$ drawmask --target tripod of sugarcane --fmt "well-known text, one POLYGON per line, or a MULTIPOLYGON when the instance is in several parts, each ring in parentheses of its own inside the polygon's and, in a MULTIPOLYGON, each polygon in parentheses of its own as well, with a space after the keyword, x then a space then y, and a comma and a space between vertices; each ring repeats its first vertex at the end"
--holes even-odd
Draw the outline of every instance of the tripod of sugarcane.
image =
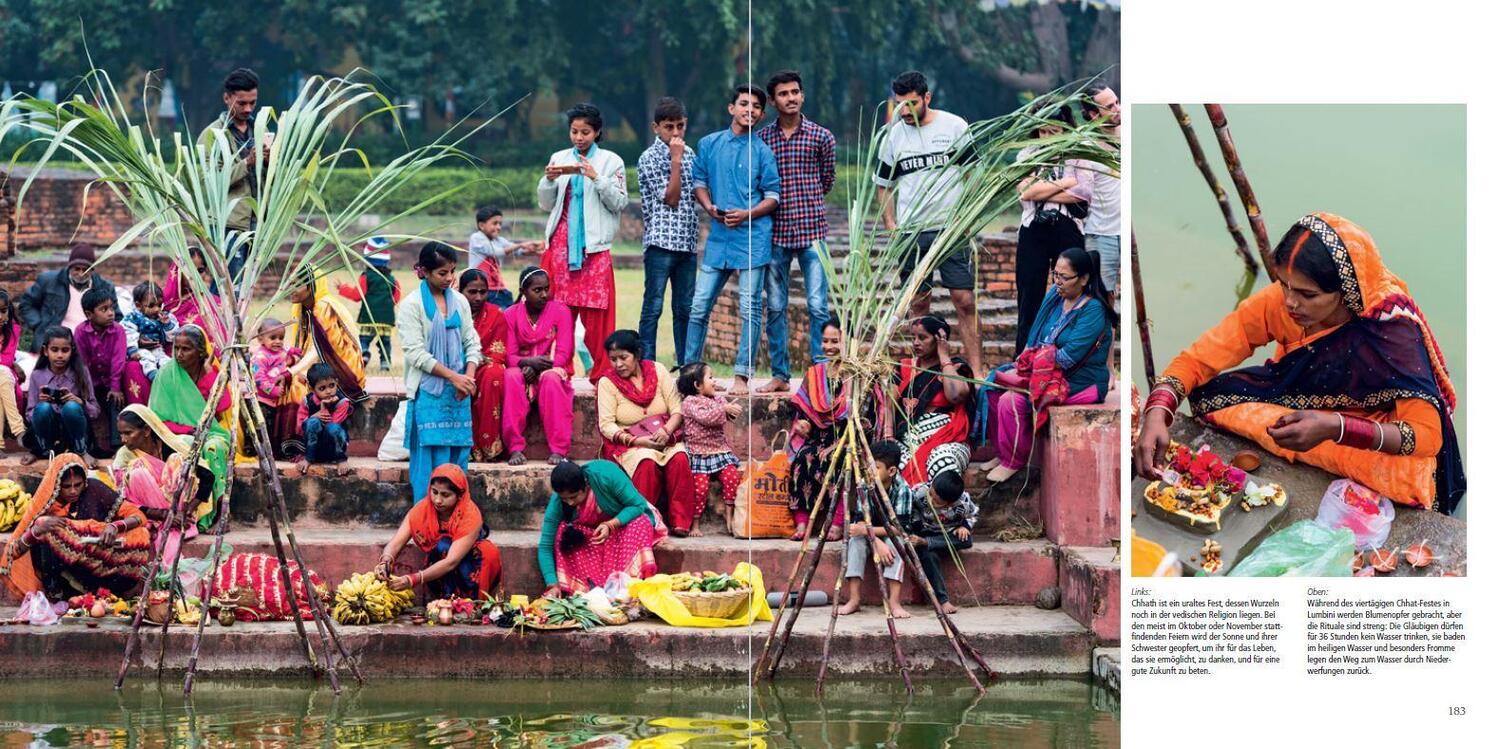
MULTIPOLYGON (((155 581, 163 569, 165 545, 173 527, 183 536, 190 518, 184 508, 185 500, 196 494, 196 466, 216 412, 211 405, 219 402, 230 380, 235 379, 245 401, 242 405, 249 419, 262 473, 269 477, 274 507, 266 508, 278 562, 284 600, 292 602, 292 617, 312 673, 326 672, 335 694, 341 691, 337 666, 346 664, 361 685, 364 681, 361 672, 340 639, 321 598, 317 595, 293 533, 278 472, 275 466, 267 427, 254 395, 247 347, 241 344, 226 349, 221 368, 183 468, 179 494, 169 506, 160 537, 154 546, 147 581, 155 581), (305 597, 319 633, 323 664, 319 664, 297 604, 287 554, 288 546, 298 567, 305 597), (332 652, 337 647, 341 663, 335 664, 332 652), (283 544, 281 524, 286 523, 286 538, 283 544)), ((149 592, 139 598, 114 688, 121 688, 138 643, 149 592)), ((227 525, 227 501, 219 507, 206 594, 211 594, 215 583, 227 525)), ((203 602, 184 683, 184 694, 191 694, 209 607, 203 602)), ((168 611, 159 638, 157 674, 160 679, 164 668, 166 642, 177 585, 169 585, 168 611)), ((171 565, 171 580, 176 580, 181 548, 171 565)), ((231 461, 238 450, 231 444, 231 461)))
MULTIPOLYGON (((782 598, 774 615, 771 630, 754 668, 754 682, 773 680, 787 650, 794 627, 805 603, 806 595, 821 559, 826 542, 825 525, 832 522, 832 507, 828 503, 830 486, 839 484, 837 491, 845 517, 850 517, 847 498, 860 482, 861 456, 869 455, 869 446, 858 418, 851 418, 848 427, 832 447, 828 469, 811 511, 811 518, 788 582, 788 592, 796 587, 795 601, 789 613, 787 609, 788 595, 782 598), (817 537, 811 556, 807 552, 815 533, 817 537)), ((864 495, 878 501, 880 526, 906 568, 910 570, 934 610, 945 635, 969 681, 982 693, 986 690, 969 664, 970 658, 992 681, 997 675, 944 611, 908 537, 894 522, 896 515, 885 488, 875 481, 875 490, 864 495)), ((816 690, 821 695, 826 676, 833 635, 839 615, 839 600, 848 560, 848 544, 846 540, 838 569, 832 602, 833 608, 824 637, 816 690)), ((877 574, 883 609, 895 659, 900 670, 908 693, 913 691, 910 674, 891 610, 890 593, 882 574, 877 574)), ((866 523, 871 523, 873 515, 866 503, 864 510, 866 523)), ((855 396, 850 403, 861 402, 855 396)))

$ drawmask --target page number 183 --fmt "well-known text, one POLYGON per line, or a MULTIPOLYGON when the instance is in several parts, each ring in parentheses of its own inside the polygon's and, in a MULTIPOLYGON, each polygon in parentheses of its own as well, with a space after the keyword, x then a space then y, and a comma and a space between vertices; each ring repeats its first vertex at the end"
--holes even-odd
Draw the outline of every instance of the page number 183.
POLYGON ((1450 716, 1462 716, 1466 715, 1466 707, 1462 706, 1450 706, 1448 710, 1450 716))

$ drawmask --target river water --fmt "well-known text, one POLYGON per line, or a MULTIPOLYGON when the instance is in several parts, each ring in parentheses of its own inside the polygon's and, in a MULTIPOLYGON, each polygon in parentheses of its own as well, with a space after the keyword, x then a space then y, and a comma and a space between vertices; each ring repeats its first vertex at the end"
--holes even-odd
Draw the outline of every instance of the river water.
MULTIPOLYGON (((1463 105, 1226 105, 1225 111, 1242 163, 1261 206, 1272 247, 1297 218, 1312 211, 1331 211, 1359 223, 1372 235, 1386 264, 1407 283, 1443 349, 1460 401, 1454 424, 1464 444, 1466 383, 1466 125, 1463 105)), ((1234 307, 1245 274, 1217 204, 1189 154, 1182 133, 1165 104, 1132 106, 1130 170, 1133 226, 1138 243, 1156 365, 1159 373, 1174 355, 1234 307)), ((1202 106, 1188 106, 1199 140, 1236 209, 1237 219, 1254 253, 1256 247, 1202 106)), ((1135 356, 1133 379, 1145 392, 1142 358, 1135 356)), ((1263 272, 1254 281, 1254 289, 1268 283, 1263 272)), ((1269 352, 1269 347, 1250 360, 1258 364, 1269 352)))
POLYGON ((327 747, 470 746, 521 747, 830 747, 860 746, 972 748, 1006 746, 1119 747, 1119 710, 1117 697, 1084 681, 1001 681, 982 698, 964 682, 918 682, 915 696, 908 700, 898 681, 831 681, 822 700, 814 696, 811 682, 788 682, 752 690, 742 681, 443 681, 381 680, 335 697, 328 689, 297 680, 198 681, 191 705, 183 703, 180 680, 133 680, 117 695, 106 679, 87 680, 9 681, 0 708, 0 746, 327 747))

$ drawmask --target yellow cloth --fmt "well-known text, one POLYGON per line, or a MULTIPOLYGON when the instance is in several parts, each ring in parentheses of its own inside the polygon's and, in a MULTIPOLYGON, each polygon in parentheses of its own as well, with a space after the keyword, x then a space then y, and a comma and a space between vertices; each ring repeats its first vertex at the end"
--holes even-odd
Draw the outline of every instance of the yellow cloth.
MULTIPOLYGON (((325 283, 321 278, 315 286, 312 314, 324 331, 338 359, 356 375, 360 389, 367 385, 363 356, 356 333, 357 325, 350 319, 347 311, 328 296, 325 283)), ((303 326, 301 309, 294 306, 294 318, 290 325, 292 340, 291 346, 302 351, 302 359, 290 367, 291 371, 300 377, 294 378, 279 403, 297 403, 306 398, 309 391, 302 379, 313 364, 320 362, 320 355, 314 343, 312 331, 303 326)))
POLYGON ((672 593, 670 575, 659 574, 645 580, 631 583, 629 592, 632 597, 639 599, 646 609, 673 626, 688 627, 714 628, 747 626, 756 620, 767 621, 772 620, 772 612, 766 601, 766 594, 762 574, 758 567, 745 561, 737 565, 731 576, 751 585, 752 593, 746 609, 735 617, 724 619, 701 617, 691 614, 677 597, 672 593))
MULTIPOLYGON (((1156 576, 1163 560, 1167 555, 1166 549, 1161 545, 1149 540, 1139 537, 1132 529, 1131 560, 1131 573, 1133 577, 1149 577, 1156 576)), ((1169 567, 1162 572, 1162 576, 1172 577, 1181 576, 1180 562, 1173 561, 1169 567)))

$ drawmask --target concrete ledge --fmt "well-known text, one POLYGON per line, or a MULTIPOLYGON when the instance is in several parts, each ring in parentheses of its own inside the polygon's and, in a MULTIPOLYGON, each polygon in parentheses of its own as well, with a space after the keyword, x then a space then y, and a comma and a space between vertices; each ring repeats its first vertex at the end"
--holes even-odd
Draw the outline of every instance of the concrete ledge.
POLYGON ((1063 610, 1091 631, 1101 643, 1116 644, 1120 642, 1121 596, 1120 563, 1113 548, 1063 547, 1059 561, 1059 575, 1063 596, 1063 610))
POLYGON ((1041 455, 1041 507, 1042 523, 1048 538, 1056 544, 1101 547, 1110 545, 1112 539, 1120 538, 1120 430, 1119 395, 1116 389, 1101 404, 1052 408, 1039 448, 1041 455))
MULTIPOLYGON (((338 629, 342 639, 368 676, 383 678, 416 677, 495 678, 743 678, 771 627, 767 621, 749 628, 691 629, 645 621, 588 632, 535 632, 519 635, 481 626, 429 627, 399 623, 338 629)), ((1064 614, 1025 607, 997 606, 965 610, 956 621, 993 669, 1007 676, 1086 675, 1091 671, 1091 635, 1064 614)), ((129 632, 126 620, 108 620, 94 630, 77 621, 49 627, 0 626, 0 656, 12 664, 11 677, 51 676, 63 671, 75 676, 113 675, 129 632)), ((293 675, 306 670, 292 623, 239 623, 228 629, 208 624, 199 667, 200 673, 223 676, 293 675)), ((836 676, 891 676, 899 674, 890 654, 884 620, 877 612, 867 611, 838 620, 829 670, 836 676)), ((961 679, 952 650, 929 610, 897 623, 915 677, 961 679)), ((829 608, 804 611, 779 674, 790 679, 816 676, 829 608)), ((175 625, 169 634, 167 670, 184 671, 194 630, 175 625)), ((140 648, 153 667, 160 629, 151 628, 140 648)))

